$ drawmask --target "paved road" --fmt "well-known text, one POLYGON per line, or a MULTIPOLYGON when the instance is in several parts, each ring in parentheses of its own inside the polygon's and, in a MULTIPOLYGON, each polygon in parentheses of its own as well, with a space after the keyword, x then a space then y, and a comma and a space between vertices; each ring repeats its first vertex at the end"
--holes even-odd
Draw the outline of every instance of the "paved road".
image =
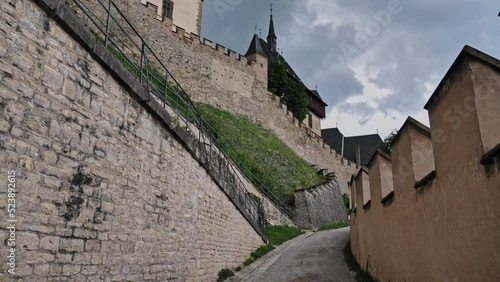
POLYGON ((243 279, 243 281, 268 282, 308 282, 337 281, 342 282, 355 281, 352 275, 344 261, 343 249, 349 238, 349 228, 343 228, 343 229, 324 231, 313 233, 291 244, 271 257, 248 276, 243 279))

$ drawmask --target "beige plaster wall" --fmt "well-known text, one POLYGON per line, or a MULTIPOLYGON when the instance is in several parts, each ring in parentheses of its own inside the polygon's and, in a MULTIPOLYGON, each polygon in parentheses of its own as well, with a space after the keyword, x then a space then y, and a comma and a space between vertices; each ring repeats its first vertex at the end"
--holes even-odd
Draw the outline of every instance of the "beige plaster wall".
MULTIPOLYGON (((218 270, 241 263, 263 241, 228 198, 199 164, 173 135, 136 101, 93 58, 31 1, 7 0, 0 3, 0 33, 4 38, 0 43, 0 144, 1 173, 5 176, 7 170, 15 170, 18 187, 17 200, 17 262, 16 273, 18 281, 150 281, 215 281, 218 270)), ((10 281, 11 277, 6 275, 7 265, 3 263, 0 268, 0 280, 10 281)), ((0 208, 6 210, 7 196, 4 191, 0 195, 0 208)), ((6 177, 0 177, 0 186, 6 187, 6 177)), ((2 243, 0 252, 7 255, 7 247, 2 243)), ((6 213, 0 213, 0 221, 6 223, 6 213)), ((0 239, 3 243, 8 234, 1 231, 0 239)))
POLYGON ((309 111, 307 116, 306 117, 302 122, 305 126, 311 129, 313 133, 319 136, 321 136, 321 121, 320 117, 313 113, 314 112, 309 111), (312 127, 309 127, 309 119, 310 117, 312 121, 312 127), (309 113, 311 115, 309 118, 309 113))
POLYGON ((411 139, 411 145, 412 161, 414 173, 415 181, 419 181, 426 176, 435 169, 434 164, 434 158, 431 137, 419 130, 412 130, 411 139))
MULTIPOLYGON (((474 90, 477 94, 475 97, 475 104, 478 110, 478 122, 479 122, 484 153, 486 153, 498 144, 498 136, 500 136, 500 128, 496 114, 500 103, 500 75, 498 69, 495 69, 488 65, 485 65, 475 60, 470 61, 474 90)), ((464 101, 464 109, 473 104, 472 99, 468 99, 467 101, 464 101)))
MULTIPOLYGON (((483 63, 473 64, 468 60, 459 63, 446 79, 437 99, 429 106, 433 154, 437 177, 419 189, 415 189, 414 158, 414 136, 419 136, 419 130, 412 126, 403 128, 392 152, 392 167, 394 178, 394 199, 382 205, 378 198, 380 187, 376 176, 372 177, 382 166, 377 160, 370 169, 371 205, 367 210, 359 208, 364 200, 364 195, 356 195, 356 212, 351 214, 351 232, 352 250, 361 266, 369 271, 381 281, 495 281, 500 279, 500 222, 498 218, 500 214, 500 164, 498 158, 488 165, 483 165, 479 162, 483 154, 483 145, 478 116, 500 119, 498 111, 490 112, 500 107, 476 107, 475 102, 470 102, 468 116, 448 111, 454 106, 477 100, 478 93, 474 87, 473 79, 479 79, 473 73, 481 73, 479 69, 490 68, 483 63), (449 118, 454 114, 461 117, 460 126, 456 126, 456 120, 449 118)), ((356 193, 363 191, 362 182, 356 181, 356 193)), ((499 134, 495 140, 500 143, 499 134)), ((497 81, 498 75, 492 80, 497 81)))

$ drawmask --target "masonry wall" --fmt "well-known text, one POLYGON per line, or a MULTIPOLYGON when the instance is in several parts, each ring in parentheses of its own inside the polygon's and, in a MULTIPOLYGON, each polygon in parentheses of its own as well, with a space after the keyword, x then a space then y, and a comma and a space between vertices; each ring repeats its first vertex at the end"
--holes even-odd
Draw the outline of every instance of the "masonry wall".
MULTIPOLYGON (((115 0, 117 4, 159 55, 164 63, 174 75, 183 87, 195 101, 215 106, 235 114, 242 115, 272 131, 286 144, 299 155, 312 164, 336 173, 342 193, 348 193, 347 182, 351 174, 356 173, 356 165, 340 156, 323 141, 320 136, 294 118, 276 96, 267 91, 267 58, 260 56, 254 57, 256 61, 249 64, 246 58, 229 49, 205 39, 200 40, 198 36, 187 33, 182 29, 165 22, 160 22, 155 19, 156 11, 133 1, 115 0)), ((84 0, 89 7, 99 7, 92 1, 84 0)), ((103 8, 96 8, 97 12, 103 8)))
POLYGON ((360 265, 380 281, 496 281, 500 279, 500 222, 498 218, 500 214, 500 163, 498 150, 491 149, 500 143, 500 137, 494 129, 488 131, 480 129, 489 127, 492 121, 500 118, 498 111, 498 94, 500 90, 500 65, 499 61, 466 46, 426 106, 430 119, 430 129, 411 119, 403 125, 394 144, 391 159, 378 152, 368 167, 369 173, 370 205, 364 207, 366 192, 364 182, 358 177, 352 183, 351 188, 356 192, 355 203, 356 208, 351 215, 351 231, 352 250, 360 265), (384 180, 391 173, 393 177, 392 186, 384 180), (490 146, 485 146, 484 142, 489 142, 490 146))
POLYGON ((331 178, 328 183, 314 187, 309 188, 295 193, 296 221, 297 226, 304 228, 313 228, 332 223, 343 222, 347 222, 347 216, 338 184, 333 177, 331 178))
MULTIPOLYGON (((0 269, 0 280, 15 278, 20 281, 43 281, 47 280, 68 281, 145 281, 214 281, 219 270, 242 262, 263 240, 221 189, 172 133, 148 111, 75 41, 31 1, 7 0, 1 2, 0 45, 0 157, 2 161, 0 187, 7 187, 6 170, 15 170, 17 189, 17 251, 16 277, 8 276, 5 262, 0 269)), ((7 196, 3 188, 0 197, 0 208, 6 210, 7 196)), ((3 227, 7 223, 4 211, 0 216, 3 227)), ((0 252, 7 255, 7 246, 2 244, 0 252)), ((8 234, 2 231, 0 240, 4 242, 8 234)))

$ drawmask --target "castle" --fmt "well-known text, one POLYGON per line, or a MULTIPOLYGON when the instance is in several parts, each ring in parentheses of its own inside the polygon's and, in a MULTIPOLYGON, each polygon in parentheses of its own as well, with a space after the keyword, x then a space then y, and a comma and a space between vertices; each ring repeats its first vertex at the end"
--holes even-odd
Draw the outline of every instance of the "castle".
MULTIPOLYGON (((92 22, 84 8, 72 6, 61 0, 5 0, 0 3, 0 30, 6 37, 0 43, 0 156, 7 170, 16 170, 16 221, 16 279, 30 280, 129 281, 214 281, 220 269, 233 267, 266 241, 260 229, 264 215, 277 224, 290 222, 236 170, 212 142, 186 118, 174 112, 148 88, 150 80, 145 83, 126 66, 127 61, 114 55, 111 46, 105 46, 91 28, 95 23, 105 32, 106 18, 113 22, 110 34, 120 33, 116 19, 124 19, 115 9, 112 17, 108 17, 101 1, 81 0, 98 20, 92 22)), ((468 280, 496 281, 498 277, 499 194, 498 119, 500 62, 470 47, 465 48, 426 106, 430 114, 430 130, 409 118, 395 141, 392 157, 378 153, 368 163, 368 172, 341 156, 301 121, 294 118, 279 98, 267 91, 267 57, 258 54, 248 58, 209 40, 200 38, 195 28, 180 27, 168 20, 158 21, 157 10, 136 1, 112 0, 141 33, 140 41, 155 51, 157 61, 164 63, 196 102, 206 103, 244 116, 270 130, 305 160, 335 173, 340 191, 352 190, 351 214, 353 251, 360 264, 381 279, 403 280, 459 280, 454 270, 468 280)), ((317 190, 313 186, 302 194, 305 208, 338 185, 328 185, 317 190)), ((9 279, 6 263, 0 267, 0 280, 9 279)), ((313 224, 323 218, 306 216, 304 224, 313 224)), ((1 203, 7 203, 7 193, 0 193, 1 203)), ((139 52, 138 59, 152 55, 139 52)), ((198 19, 197 12, 191 13, 190 19, 198 19)), ((0 250, 7 254, 7 246, 3 244, 0 250)))
POLYGON ((303 85, 306 90, 308 105, 308 113, 305 120, 301 121, 317 136, 321 136, 321 119, 326 118, 325 109, 327 105, 322 99, 317 89, 310 89, 302 82, 300 78, 282 55, 278 53, 277 40, 274 25, 272 6, 271 7, 268 37, 267 35, 267 41, 261 38, 255 32, 248 49, 244 56, 251 62, 253 61, 257 61, 257 56, 263 56, 270 61, 278 61, 284 64, 286 68, 288 76, 303 85))

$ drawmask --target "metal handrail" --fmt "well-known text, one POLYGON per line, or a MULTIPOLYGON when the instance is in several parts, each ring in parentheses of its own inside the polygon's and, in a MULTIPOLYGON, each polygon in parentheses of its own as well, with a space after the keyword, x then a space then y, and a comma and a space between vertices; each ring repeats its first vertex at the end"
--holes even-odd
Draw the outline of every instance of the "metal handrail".
MULTIPOLYGON (((217 151, 219 156, 225 161, 218 164, 219 172, 224 168, 225 173, 231 173, 239 186, 246 187, 237 172, 236 166, 241 171, 252 174, 249 181, 258 187, 260 191, 274 203, 278 208, 292 219, 294 215, 287 206, 266 186, 248 170, 232 160, 225 152, 214 136, 215 131, 204 119, 189 96, 172 74, 113 1, 109 0, 106 4, 101 0, 94 0, 102 7, 101 11, 91 9, 80 0, 71 0, 79 8, 96 29, 89 28, 95 33, 98 38, 104 41, 104 45, 113 52, 119 53, 120 59, 129 69, 140 77, 140 81, 150 94, 154 95, 162 101, 164 107, 168 104, 180 117, 184 118, 186 130, 190 130, 189 124, 195 125, 199 132, 198 139, 201 143, 209 145, 208 150, 204 145, 199 148, 210 157, 207 161, 209 168, 214 166, 213 162, 212 153, 217 151), (117 26, 119 30, 124 36, 123 38, 113 34, 113 26, 117 26), (128 53, 140 58, 139 62, 130 57, 128 53), (98 14, 105 18, 100 19, 98 14), (139 47, 136 42, 141 42, 139 47), (131 29, 131 33, 125 29, 131 29), (132 44, 126 44, 128 40, 132 44), (121 20, 125 25, 120 24, 121 20), (101 34, 104 38, 99 38, 101 34), (117 14, 112 13, 116 10, 117 14)), ((237 188, 236 192, 240 202, 248 208, 258 208, 255 203, 250 203, 246 199, 242 201, 244 192, 237 188)))

